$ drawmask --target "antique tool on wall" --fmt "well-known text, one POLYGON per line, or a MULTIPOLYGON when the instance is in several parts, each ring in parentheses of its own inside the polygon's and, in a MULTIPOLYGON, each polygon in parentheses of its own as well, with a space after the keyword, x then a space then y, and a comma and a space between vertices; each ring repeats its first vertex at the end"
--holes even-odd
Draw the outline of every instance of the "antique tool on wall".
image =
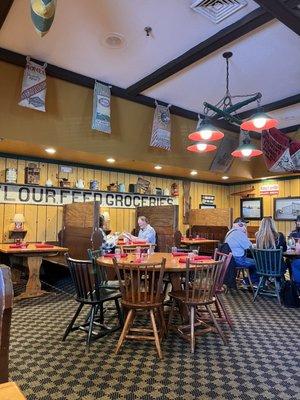
POLYGON ((255 189, 253 185, 251 188, 241 191, 232 193, 229 195, 234 196, 240 196, 241 198, 245 198, 249 197, 250 194, 254 194, 252 193, 256 190, 255 189))

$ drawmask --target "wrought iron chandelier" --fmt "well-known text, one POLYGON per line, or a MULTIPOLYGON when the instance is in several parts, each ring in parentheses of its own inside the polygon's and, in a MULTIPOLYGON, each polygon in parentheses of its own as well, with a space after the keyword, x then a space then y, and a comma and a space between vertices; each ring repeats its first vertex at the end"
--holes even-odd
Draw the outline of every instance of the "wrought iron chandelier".
POLYGON ((225 52, 223 55, 226 61, 226 91, 224 96, 217 104, 213 105, 207 102, 203 102, 204 110, 204 118, 199 116, 199 120, 195 132, 190 133, 188 137, 191 141, 196 141, 199 143, 188 146, 187 150, 194 152, 202 153, 216 150, 216 146, 206 143, 219 140, 224 137, 224 133, 219 129, 215 127, 213 123, 215 118, 221 118, 232 124, 238 125, 241 130, 240 143, 238 148, 231 153, 233 157, 237 157, 245 159, 249 159, 262 154, 261 150, 256 148, 251 142, 249 133, 252 131, 260 132, 263 130, 272 128, 278 126, 278 121, 269 115, 264 113, 260 104, 262 96, 260 92, 251 94, 231 95, 229 88, 229 60, 233 54, 232 52, 225 52), (257 110, 254 115, 244 121, 238 117, 237 110, 253 102, 257 102, 257 110), (232 99, 242 98, 243 100, 235 104, 232 99))

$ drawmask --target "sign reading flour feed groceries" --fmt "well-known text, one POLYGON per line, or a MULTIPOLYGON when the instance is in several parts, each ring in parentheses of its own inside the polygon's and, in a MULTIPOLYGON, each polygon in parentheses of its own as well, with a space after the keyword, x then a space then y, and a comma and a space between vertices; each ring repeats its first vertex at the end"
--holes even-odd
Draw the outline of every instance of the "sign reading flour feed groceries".
POLYGON ((22 204, 29 204, 53 206, 60 206, 65 204, 76 203, 99 201, 101 207, 129 208, 133 208, 141 206, 153 206, 172 205, 176 203, 176 199, 168 196, 160 196, 128 193, 106 192, 86 190, 61 188, 54 188, 37 186, 6 184, 0 184, 0 203, 8 203, 13 204, 17 203, 22 204))

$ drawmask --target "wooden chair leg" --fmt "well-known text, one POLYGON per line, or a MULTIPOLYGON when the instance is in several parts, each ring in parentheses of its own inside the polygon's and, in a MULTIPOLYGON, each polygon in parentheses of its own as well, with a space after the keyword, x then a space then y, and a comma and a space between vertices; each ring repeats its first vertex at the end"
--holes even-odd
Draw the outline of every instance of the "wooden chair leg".
POLYGON ((70 332, 71 332, 73 326, 82 309, 84 304, 82 303, 80 303, 71 321, 66 329, 66 330, 63 336, 62 341, 66 341, 65 340, 70 332))
POLYGON ((191 306, 190 313, 190 328, 191 330, 190 334, 191 344, 191 353, 193 354, 195 350, 195 325, 194 327, 195 319, 195 307, 193 306, 191 306))
POLYGON ((228 312, 222 299, 219 295, 216 295, 216 300, 224 315, 227 322, 231 329, 233 329, 233 324, 228 312))
POLYGON ((86 341, 87 351, 89 351, 90 344, 92 335, 93 323, 94 323, 95 311, 96 306, 92 306, 92 308, 90 318, 88 333, 86 341))
POLYGON ((252 293, 254 293, 254 291, 253 284, 251 279, 250 272, 249 268, 244 269, 246 270, 246 274, 248 278, 252 293))
POLYGON ((278 281, 278 278, 275 278, 275 290, 278 301, 281 306, 280 292, 281 286, 279 279, 278 281))
POLYGON ((258 286, 254 294, 253 298, 253 302, 254 302, 261 288, 264 286, 265 282, 265 277, 261 276, 260 279, 258 286))
POLYGON ((209 305, 206 305, 206 309, 207 309, 214 324, 214 325, 216 328, 223 341, 224 344, 227 344, 227 340, 225 336, 216 319, 209 305))
POLYGON ((118 318, 120 326, 123 327, 124 323, 124 317, 123 312, 120 306, 119 301, 120 300, 116 299, 115 302, 118 318))
POLYGON ((163 307, 163 306, 159 308, 159 313, 161 321, 162 334, 162 338, 164 336, 167 336, 167 329, 164 316, 163 307))
POLYGON ((150 313, 151 321, 154 334, 156 348, 158 353, 159 358, 162 359, 162 355, 160 343, 158 332, 155 319, 153 310, 151 308, 150 313))
POLYGON ((173 316, 175 304, 175 299, 173 299, 172 302, 172 304, 168 320, 167 327, 168 332, 169 330, 169 328, 171 324, 173 316))
POLYGON ((117 355, 122 345, 131 325, 132 321, 133 314, 133 310, 131 309, 130 309, 127 315, 124 326, 118 341, 115 352, 117 355))

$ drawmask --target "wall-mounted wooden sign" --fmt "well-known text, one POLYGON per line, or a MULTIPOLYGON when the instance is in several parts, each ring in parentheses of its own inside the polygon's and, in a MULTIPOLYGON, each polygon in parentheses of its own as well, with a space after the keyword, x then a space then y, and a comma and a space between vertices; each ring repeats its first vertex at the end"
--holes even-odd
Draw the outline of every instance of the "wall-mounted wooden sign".
POLYGON ((137 194, 130 193, 106 192, 87 190, 48 187, 23 185, 16 185, 2 184, 0 187, 0 203, 21 204, 50 205, 58 206, 73 203, 81 203, 95 201, 99 201, 101 207, 129 208, 133 208, 143 206, 154 206, 171 205, 176 204, 175 198, 168 196, 161 196, 137 194))
POLYGON ((213 205, 215 200, 215 196, 213 195, 201 195, 201 203, 204 205, 213 205))
POLYGON ((265 184, 260 186, 260 195, 275 195, 279 194, 279 185, 277 184, 265 184))

